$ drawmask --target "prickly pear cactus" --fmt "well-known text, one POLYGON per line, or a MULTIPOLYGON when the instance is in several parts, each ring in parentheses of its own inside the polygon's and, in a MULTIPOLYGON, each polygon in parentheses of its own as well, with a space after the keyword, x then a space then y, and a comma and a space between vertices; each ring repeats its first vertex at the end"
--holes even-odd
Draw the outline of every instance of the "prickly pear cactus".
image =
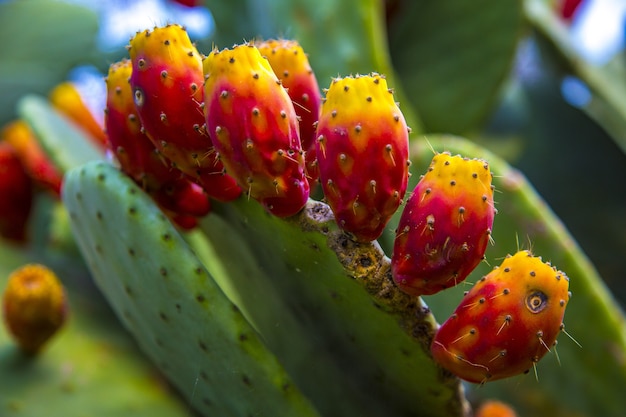
POLYGON ((206 219, 206 236, 189 236, 209 272, 179 234, 137 186, 110 165, 95 162, 69 172, 63 194, 77 239, 98 283, 118 314, 146 351, 196 407, 207 415, 217 411, 238 416, 259 409, 277 415, 315 415, 296 387, 309 396, 322 415, 378 415, 392 409, 399 415, 459 415, 464 405, 457 380, 442 374, 428 357, 427 344, 435 323, 423 304, 390 288, 389 262, 375 245, 360 247, 333 228, 328 206, 312 202, 294 224, 271 218, 262 208, 245 200, 206 219), (329 245, 334 246, 346 258, 362 253, 357 259, 343 259, 353 272, 348 277, 329 245), (415 401, 417 386, 429 386, 439 394, 415 401), (379 293, 374 300, 353 279, 372 279, 370 292, 379 293), (274 248, 263 252, 245 242, 264 240, 274 248), (225 292, 241 307, 242 315, 213 280, 220 275, 225 292), (276 357, 294 378, 295 385, 282 369, 276 357), (368 277, 374 268, 382 268, 376 277, 368 277), (376 397, 368 394, 373 386, 380 393, 376 397), (268 346, 262 345, 257 330, 268 346), (248 316, 253 327, 243 318, 248 316))
POLYGON ((445 374, 430 359, 428 348, 436 323, 425 304, 398 291, 392 284, 389 260, 377 244, 359 244, 340 231, 327 205, 310 200, 302 214, 287 222, 268 217, 258 208, 243 201, 233 207, 216 207, 215 215, 207 218, 201 227, 205 235, 192 241, 206 263, 228 281, 220 282, 239 305, 307 395, 314 399, 323 415, 379 415, 389 413, 396 415, 462 415, 465 405, 457 379, 445 374), (437 394, 422 397, 420 391, 426 387, 437 394), (232 261, 233 252, 242 256, 236 264, 232 261), (263 300, 270 300, 271 310, 263 300), (323 381, 337 381, 329 385, 323 381), (374 389, 377 396, 369 395, 374 389))
POLYGON ((410 155, 412 174, 425 173, 435 151, 485 159, 494 173, 495 201, 499 211, 485 256, 493 264, 526 246, 568 273, 573 297, 567 306, 568 331, 578 342, 561 337, 557 355, 548 355, 536 365, 536 377, 521 376, 480 385, 463 382, 434 361, 429 348, 438 328, 456 309, 468 285, 491 271, 487 262, 480 262, 465 282, 434 295, 410 296, 398 290, 391 273, 392 244, 402 205, 375 242, 358 242, 339 229, 328 205, 312 199, 292 218, 275 218, 250 198, 220 204, 190 232, 179 232, 141 188, 107 162, 88 162, 104 157, 35 96, 25 97, 17 108, 60 170, 66 173, 63 200, 36 227, 51 233, 31 253, 1 246, 0 268, 43 256, 47 262, 65 261, 75 276, 58 275, 71 283, 68 293, 72 318, 41 356, 27 362, 7 343, 0 348, 0 415, 38 416, 47 413, 82 416, 87 409, 99 415, 180 416, 186 415, 405 416, 470 416, 471 408, 496 397, 512 405, 521 416, 623 416, 626 340, 623 313, 571 236, 525 179, 501 159, 463 138, 421 134, 420 116, 428 127, 445 125, 456 131, 484 119, 487 105, 509 68, 523 19, 520 0, 515 6, 494 0, 481 0, 482 8, 461 0, 445 2, 385 2, 387 21, 380 1, 282 0, 259 2, 255 0, 208 1, 218 30, 201 51, 246 40, 288 34, 301 43, 322 86, 338 75, 376 72, 385 74, 413 131, 410 155), (449 100, 435 101, 439 89, 454 90, 455 115, 448 114, 449 100), (400 79, 395 77, 384 35, 387 22, 389 38, 400 79), (89 288, 91 274, 112 310, 89 288), (449 53, 450 40, 468 48, 462 55, 449 53), (413 112, 404 93, 415 100, 421 114, 413 112), (405 36, 415 25, 424 36, 405 36), (471 68, 487 63, 487 71, 466 71, 471 68), (483 37, 485 29, 496 32, 502 36, 483 37), (414 59, 439 65, 414 65, 414 59), (135 349, 129 334, 138 342, 141 352, 135 349), (69 245, 49 246, 58 239, 69 245), (45 401, 29 401, 33 393, 45 401))
POLYGON ((228 300, 173 226, 136 184, 108 163, 95 162, 68 172, 62 197, 69 211, 74 233, 97 282, 126 326, 135 336, 144 350, 188 397, 188 401, 205 415, 247 415, 258 413, 280 416, 318 416, 315 410, 301 394, 235 305, 228 300))

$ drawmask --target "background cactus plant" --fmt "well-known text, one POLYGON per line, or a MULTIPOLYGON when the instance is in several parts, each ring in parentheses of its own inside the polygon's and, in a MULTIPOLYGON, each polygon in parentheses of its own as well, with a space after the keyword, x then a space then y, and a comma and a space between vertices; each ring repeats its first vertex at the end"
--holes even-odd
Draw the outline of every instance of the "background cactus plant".
MULTIPOLYGON (((529 114, 556 116, 564 111, 542 109, 538 95, 511 66, 519 44, 549 45, 546 56, 564 58, 565 70, 583 77, 603 71, 575 58, 564 28, 548 0, 517 1, 517 8, 496 0, 482 0, 479 5, 465 2, 403 1, 206 1, 217 27, 209 39, 197 39, 198 50, 208 53, 213 43, 221 48, 246 39, 286 36, 299 40, 321 85, 328 85, 332 76, 375 72, 385 74, 412 131, 411 172, 424 173, 435 151, 485 159, 494 173, 497 214, 492 235, 496 244, 486 249, 487 260, 495 266, 505 254, 527 247, 567 273, 573 295, 566 312, 567 330, 583 347, 561 336, 558 348, 561 364, 547 356, 538 365, 538 382, 532 375, 488 383, 479 389, 461 382, 434 364, 426 349, 436 325, 450 315, 462 297, 463 285, 420 299, 408 298, 391 284, 389 262, 398 212, 376 244, 355 244, 338 230, 324 204, 310 200, 303 213, 292 219, 277 219, 244 198, 232 203, 218 203, 195 231, 181 234, 159 216, 159 209, 131 182, 109 164, 101 152, 39 96, 64 79, 66 69, 77 63, 94 63, 103 71, 126 52, 92 53, 96 17, 85 9, 56 1, 25 1, 0 3, 0 34, 25 33, 7 50, 2 63, 3 119, 24 118, 58 169, 67 173, 63 202, 38 192, 30 225, 31 244, 20 248, 3 241, 0 253, 0 287, 14 268, 33 260, 51 266, 67 288, 71 314, 68 324, 39 357, 27 361, 0 329, 0 414, 36 416, 53 409, 64 414, 185 416, 217 408, 239 415, 269 412, 279 403, 296 415, 415 415, 456 416, 493 397, 514 406, 519 416, 585 415, 622 416, 622 388, 626 380, 626 332, 621 307, 626 291, 614 281, 620 238, 606 234, 601 256, 573 221, 586 202, 568 212, 555 191, 565 195, 577 173, 567 161, 577 161, 575 136, 566 134, 573 125, 599 139, 590 146, 606 160, 593 180, 593 205, 599 230, 606 205, 625 204, 610 186, 623 171, 624 154, 598 126, 608 128, 620 119, 621 102, 593 77, 587 79, 594 95, 615 117, 608 121, 590 110, 598 125, 568 108, 564 114, 577 116, 556 129, 538 116, 532 130, 518 128, 529 114), (221 326, 230 319, 243 338, 203 341, 215 328, 232 335, 235 327, 221 326), (50 52, 59 71, 37 78, 37 60, 51 61, 50 52), (209 307, 198 300, 199 290, 219 306, 217 321, 211 321, 209 307), (547 177, 532 157, 558 164, 547 177), (227 384, 206 384, 221 372, 230 372, 227 384), (26 53, 22 38, 41 49, 38 57, 26 53), (119 232, 107 222, 116 218, 126 223, 129 231, 119 232), (570 226, 593 258, 593 265, 568 230, 570 226), (561 222, 533 187, 537 187, 566 222, 561 222), (553 150, 562 135, 571 140, 567 149, 553 150), (517 132, 523 140, 493 139, 497 132, 501 137, 517 132), (62 20, 71 37, 51 28, 62 20), (262 392, 276 399, 275 405, 261 401, 262 392), (551 131, 550 143, 532 141, 551 131), (527 28, 538 28, 538 34, 526 38, 527 28), (147 215, 145 220, 132 221, 138 211, 147 215), (443 135, 433 132, 451 132, 471 138, 443 135), (523 101, 512 99, 524 87, 523 101), (177 281, 168 271, 181 271, 177 281), (515 146, 524 148, 516 158, 515 146), (213 351, 219 364, 209 360, 213 351), (91 197, 81 202, 77 194, 91 197)), ((483 262, 467 280, 473 282, 492 268, 483 262)), ((591 210, 580 213, 588 221, 591 210)), ((411 190, 420 175, 413 175, 411 190)))

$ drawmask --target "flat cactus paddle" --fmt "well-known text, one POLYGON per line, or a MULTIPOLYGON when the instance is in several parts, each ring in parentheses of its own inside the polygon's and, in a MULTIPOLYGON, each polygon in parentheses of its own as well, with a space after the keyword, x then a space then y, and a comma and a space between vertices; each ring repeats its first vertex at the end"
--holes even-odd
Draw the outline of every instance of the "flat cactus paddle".
POLYGON ((69 210, 72 228, 97 283, 120 318, 148 356, 154 361, 188 400, 191 405, 203 415, 245 416, 256 415, 315 417, 319 415, 303 396, 236 307, 226 297, 171 223, 131 179, 107 163, 97 161, 75 169, 67 174, 63 200, 69 210))

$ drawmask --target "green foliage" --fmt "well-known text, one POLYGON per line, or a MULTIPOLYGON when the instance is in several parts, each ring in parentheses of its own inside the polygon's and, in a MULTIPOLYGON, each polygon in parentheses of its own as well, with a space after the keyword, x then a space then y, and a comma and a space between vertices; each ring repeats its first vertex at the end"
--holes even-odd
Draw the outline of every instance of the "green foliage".
POLYGON ((563 24, 557 20, 546 2, 541 0, 528 0, 524 3, 527 17, 537 29, 543 40, 551 45, 553 54, 560 59, 565 70, 582 79, 590 89, 592 96, 590 101, 582 108, 611 134, 622 151, 626 153, 626 78, 624 74, 626 70, 626 63, 620 53, 607 63, 602 65, 594 65, 586 61, 576 50, 574 45, 563 24))
POLYGON ((155 372, 153 366, 137 348, 133 340, 121 329, 114 318, 113 313, 92 285, 87 271, 79 260, 70 261, 26 251, 2 243, 0 247, 0 288, 4 289, 9 273, 28 262, 42 262, 52 267, 63 283, 68 293, 70 315, 68 323, 49 342, 38 357, 27 357, 11 341, 4 327, 0 325, 0 415, 8 417, 34 417, 53 414, 75 417, 96 414, 103 417, 124 415, 166 417, 188 416, 188 408, 155 372))
POLYGON ((44 98, 36 95, 24 95, 17 104, 17 110, 20 117, 27 122, 34 134, 47 139, 40 142, 46 153, 55 165, 59 167, 64 172, 74 167, 92 160, 104 159, 103 153, 93 145, 93 141, 86 139, 83 133, 66 118, 54 109, 50 105, 44 98))
POLYGON ((443 416, 460 414, 462 403, 457 380, 441 372, 427 353, 435 322, 419 300, 400 293, 391 283, 389 260, 377 245, 357 244, 339 232, 327 205, 311 201, 301 214, 287 221, 269 216, 257 203, 241 199, 237 203, 219 206, 202 224, 202 234, 197 234, 191 241, 205 264, 252 323, 298 384, 325 416, 342 416, 346 415, 377 416, 389 413, 398 416, 443 416))
POLYGON ((205 415, 247 416, 255 413, 277 416, 318 416, 315 411, 297 389, 236 307, 228 300, 167 218, 130 178, 107 163, 94 161, 68 172, 64 184, 63 200, 70 214, 72 229, 95 280, 119 317, 137 340, 142 348, 188 399, 188 403, 205 415))
POLYGON ((502 82, 508 77, 516 46, 524 27, 521 1, 479 0, 470 2, 462 0, 442 1, 428 0, 424 1, 391 1, 388 32, 393 64, 407 92, 409 99, 419 114, 428 132, 465 134, 472 131, 484 122, 493 105, 502 82))
POLYGON ((15 117, 15 102, 26 93, 47 94, 51 87, 64 79, 71 68, 78 64, 90 61, 90 55, 96 50, 95 37, 98 27, 97 16, 91 11, 82 7, 55 0, 21 0, 0 3, 0 38, 3 42, 0 46, 0 92, 0 125, 15 117))

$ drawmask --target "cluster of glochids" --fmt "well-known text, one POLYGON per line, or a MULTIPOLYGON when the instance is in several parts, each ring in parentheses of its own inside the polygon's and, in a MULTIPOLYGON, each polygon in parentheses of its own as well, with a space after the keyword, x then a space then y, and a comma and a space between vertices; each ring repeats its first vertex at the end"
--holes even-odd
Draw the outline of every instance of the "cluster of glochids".
MULTIPOLYGON (((105 123, 110 148, 122 167, 182 227, 194 227, 197 218, 210 212, 210 199, 228 202, 244 194, 262 204, 269 213, 284 218, 298 213, 307 202, 312 187, 319 182, 338 225, 360 243, 377 239, 404 199, 409 177, 409 128, 384 78, 377 73, 333 79, 323 99, 307 57, 297 41, 275 40, 246 43, 201 56, 181 26, 169 25, 136 33, 129 43, 130 58, 111 65, 107 79, 108 94, 105 123)), ((452 317, 440 327, 432 344, 432 356, 446 368, 468 381, 484 382, 528 371, 556 342, 569 296, 567 277, 528 252, 520 251, 478 282, 467 294, 452 317)), ((491 170, 485 161, 442 153, 434 155, 431 165, 406 202, 397 227, 391 263, 394 281, 400 289, 414 296, 433 294, 462 282, 484 258, 495 216, 491 170)))

